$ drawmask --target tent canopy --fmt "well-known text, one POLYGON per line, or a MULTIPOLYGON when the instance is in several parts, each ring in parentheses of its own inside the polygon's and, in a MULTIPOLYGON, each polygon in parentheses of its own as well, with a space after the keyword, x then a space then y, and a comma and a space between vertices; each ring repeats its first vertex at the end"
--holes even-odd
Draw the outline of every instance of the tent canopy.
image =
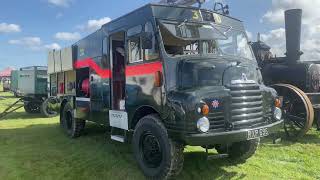
POLYGON ((0 77, 10 77, 11 76, 11 72, 13 69, 9 67, 7 68, 2 71, 0 71, 0 77))

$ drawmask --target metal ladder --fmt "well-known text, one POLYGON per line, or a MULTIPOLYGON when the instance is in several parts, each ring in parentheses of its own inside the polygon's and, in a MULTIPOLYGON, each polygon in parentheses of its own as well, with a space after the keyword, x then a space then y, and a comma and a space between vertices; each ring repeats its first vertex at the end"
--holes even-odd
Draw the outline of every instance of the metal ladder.
POLYGON ((123 143, 127 142, 128 131, 126 130, 120 129, 115 127, 111 127, 111 140, 112 140, 123 143))

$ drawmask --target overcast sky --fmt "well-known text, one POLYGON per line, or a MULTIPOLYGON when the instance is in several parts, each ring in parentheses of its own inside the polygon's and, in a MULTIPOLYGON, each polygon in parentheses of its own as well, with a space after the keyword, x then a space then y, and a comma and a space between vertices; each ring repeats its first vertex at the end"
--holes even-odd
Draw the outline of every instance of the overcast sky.
MULTIPOLYGON (((18 0, 2 0, 0 8, 0 69, 7 67, 19 67, 35 65, 46 65, 46 56, 48 49, 57 48, 68 46, 97 29, 102 25, 141 6, 151 2, 158 2, 155 0, 93 0, 89 1, 81 0, 30 0, 26 1, 18 0)), ((261 32, 263 40, 270 44, 274 47, 272 51, 279 56, 283 55, 285 47, 283 11, 290 8, 301 8, 304 10, 303 25, 303 36, 302 49, 305 53, 303 59, 320 59, 320 51, 317 47, 320 43, 320 12, 320 0, 222 0, 230 5, 231 15, 244 21, 247 30, 250 37, 255 41, 257 32, 261 32)), ((213 8, 213 0, 205 3, 205 7, 209 8, 213 8)))

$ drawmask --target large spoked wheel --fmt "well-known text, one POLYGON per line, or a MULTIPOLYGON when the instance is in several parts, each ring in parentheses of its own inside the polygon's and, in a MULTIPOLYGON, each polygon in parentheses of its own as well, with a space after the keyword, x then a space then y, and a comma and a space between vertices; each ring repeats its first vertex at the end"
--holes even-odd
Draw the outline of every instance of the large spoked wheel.
POLYGON ((44 116, 49 118, 57 116, 58 113, 55 111, 50 109, 49 105, 50 101, 50 99, 46 99, 41 105, 40 110, 41 112, 44 116))
POLYGON ((150 115, 141 119, 137 125, 134 132, 133 139, 132 143, 135 157, 141 169, 146 177, 152 179, 168 179, 173 177, 179 174, 183 167, 183 152, 184 146, 181 144, 170 139, 164 126, 157 115, 150 115))
POLYGON ((309 131, 313 124, 314 116, 314 110, 312 104, 310 100, 304 92, 298 88, 294 86, 286 84, 278 84, 273 86, 277 91, 280 96, 283 96, 283 106, 285 122, 284 123, 284 128, 286 135, 290 138, 295 138, 300 137, 304 135, 309 131))
POLYGON ((76 138, 80 136, 85 126, 85 121, 74 118, 73 114, 73 110, 71 106, 68 104, 66 104, 63 109, 63 110, 60 121, 60 125, 64 131, 68 136, 72 138, 76 138))
POLYGON ((35 114, 40 113, 40 107, 39 103, 28 101, 29 102, 25 102, 24 104, 24 108, 27 113, 31 114, 35 114))

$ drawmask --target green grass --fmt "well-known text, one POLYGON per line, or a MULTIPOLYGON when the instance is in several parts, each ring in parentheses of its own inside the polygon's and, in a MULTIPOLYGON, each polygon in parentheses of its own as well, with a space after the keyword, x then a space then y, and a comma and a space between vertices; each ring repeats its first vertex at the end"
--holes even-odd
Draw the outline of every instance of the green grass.
MULTIPOLYGON (((132 146, 111 141, 104 128, 96 124, 88 123, 85 131, 85 135, 77 139, 73 140, 66 137, 59 128, 58 118, 46 119, 36 115, 29 115, 20 110, 10 115, 0 122, 0 179, 6 180, 15 179, 50 179, 54 180, 61 179, 75 179, 79 180, 96 179, 145 179, 135 161, 130 147, 132 146)), ((206 160, 206 156, 204 150, 199 147, 187 147, 185 150, 185 165, 183 171, 177 179, 320 179, 320 133, 313 129, 307 136, 295 143, 285 140, 278 144, 273 144, 267 138, 260 147, 255 156, 247 161, 247 163, 237 165, 230 162, 226 159, 212 160, 206 160)), ((0 93, 0 96, 5 96, 5 99, 0 99, 0 110, 5 109, 6 105, 16 100, 7 93, 0 93)))

